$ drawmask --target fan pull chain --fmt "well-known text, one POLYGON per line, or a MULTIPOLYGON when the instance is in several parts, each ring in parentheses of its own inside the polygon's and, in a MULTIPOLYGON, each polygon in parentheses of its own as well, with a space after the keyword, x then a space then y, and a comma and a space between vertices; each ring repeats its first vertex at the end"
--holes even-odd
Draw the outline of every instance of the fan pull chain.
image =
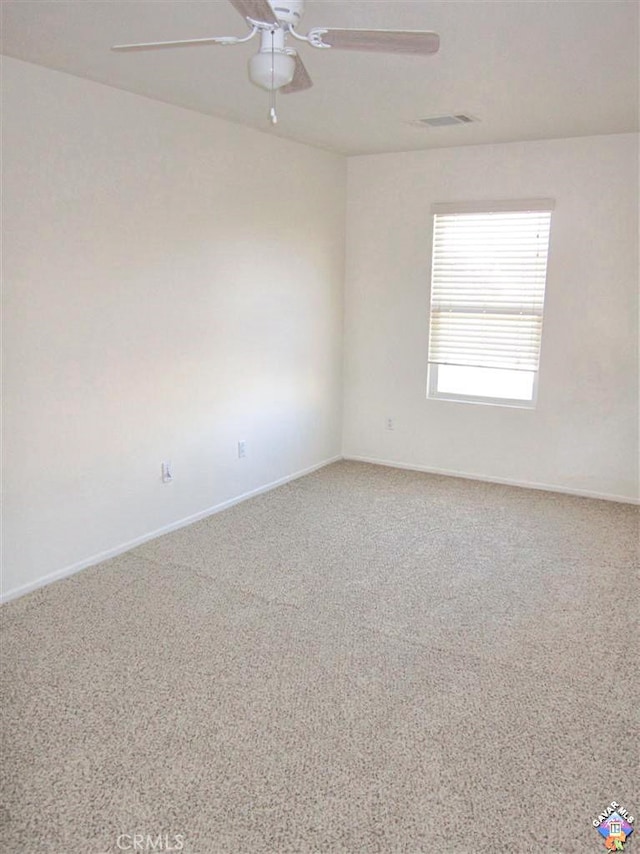
POLYGON ((274 86, 275 47, 274 44, 274 32, 272 29, 271 34, 272 49, 271 52, 271 105, 269 114, 271 123, 272 125, 276 125, 278 120, 277 118, 276 105, 276 90, 274 86))

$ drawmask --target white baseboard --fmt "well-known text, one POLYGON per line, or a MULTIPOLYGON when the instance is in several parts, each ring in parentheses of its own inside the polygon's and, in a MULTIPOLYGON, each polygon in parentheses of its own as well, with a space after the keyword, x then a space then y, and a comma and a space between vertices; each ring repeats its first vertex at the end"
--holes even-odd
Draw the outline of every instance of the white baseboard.
POLYGON ((356 455, 344 454, 343 459, 402 469, 465 479, 475 480, 512 486, 571 495, 634 505, 640 504, 640 499, 617 495, 577 489, 572 489, 561 486, 541 483, 524 481, 473 474, 452 470, 437 468, 356 455))
POLYGON ((339 455, 237 496, 136 538, 77 562, 12 590, 0 594, 0 605, 46 585, 74 574, 84 569, 124 553, 148 541, 194 523, 244 501, 304 476, 342 459, 339 455))
POLYGON ((553 485, 473 474, 457 471, 357 455, 335 456, 324 461, 237 496, 112 548, 87 558, 49 574, 27 584, 0 594, 0 605, 53 582, 72 575, 84 569, 122 554, 148 541, 191 524, 258 495, 269 491, 343 459, 407 470, 520 487, 628 504, 639 505, 640 499, 604 493, 569 488, 553 485))

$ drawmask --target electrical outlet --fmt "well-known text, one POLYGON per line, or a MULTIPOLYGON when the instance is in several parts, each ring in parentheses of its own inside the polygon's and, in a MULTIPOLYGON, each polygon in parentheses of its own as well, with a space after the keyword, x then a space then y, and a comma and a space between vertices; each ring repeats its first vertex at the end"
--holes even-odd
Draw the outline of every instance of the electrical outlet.
POLYGON ((164 483, 169 483, 173 481, 173 472, 172 465, 170 461, 163 461, 161 464, 161 478, 164 483))
POLYGON ((237 450, 238 458, 242 459, 246 457, 246 440, 238 440, 237 450))
POLYGON ((386 427, 385 429, 389 431, 393 431, 395 428, 395 421, 392 417, 388 417, 386 420, 386 427))

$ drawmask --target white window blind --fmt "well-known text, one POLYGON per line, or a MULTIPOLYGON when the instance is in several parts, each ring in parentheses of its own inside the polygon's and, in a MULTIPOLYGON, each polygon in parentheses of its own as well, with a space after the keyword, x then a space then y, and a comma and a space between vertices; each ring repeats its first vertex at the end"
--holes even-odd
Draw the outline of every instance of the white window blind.
POLYGON ((537 372, 539 362, 552 202, 526 206, 541 209, 507 210, 500 203, 492 211, 436 212, 434 218, 429 362, 436 365, 453 365, 537 372))

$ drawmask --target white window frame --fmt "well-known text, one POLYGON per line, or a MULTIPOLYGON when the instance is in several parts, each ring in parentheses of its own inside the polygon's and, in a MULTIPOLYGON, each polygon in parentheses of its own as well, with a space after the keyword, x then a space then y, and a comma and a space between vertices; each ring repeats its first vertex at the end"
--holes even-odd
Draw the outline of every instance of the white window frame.
POLYGON ((532 393, 532 399, 524 399, 475 395, 459 393, 450 393, 437 391, 437 376, 438 363, 428 363, 428 372, 427 395, 428 399, 444 400, 461 403, 484 404, 530 409, 535 408, 537 402, 539 370, 534 373, 532 393))
MULTIPOLYGON (((434 204, 432 208, 432 242, 435 231, 435 216, 440 215, 450 215, 470 213, 509 213, 542 211, 552 213, 555 208, 555 202, 551 199, 534 199, 528 200, 451 203, 434 204)), ((531 399, 518 399, 438 391, 438 368, 442 363, 428 360, 427 371, 427 398, 431 400, 441 400, 453 402, 503 406, 524 409, 535 409, 538 395, 539 363, 537 370, 529 372, 534 374, 531 399)), ((431 286, 433 282, 435 251, 435 244, 432 244, 431 286)), ((432 303, 430 286, 429 313, 429 333, 431 330, 432 303)), ((546 301, 546 281, 548 277, 548 264, 545 279, 545 303, 546 301)), ((542 311, 542 320, 544 320, 544 305, 542 311)), ((539 355, 542 348, 540 341, 539 355)), ((549 255, 547 248, 547 263, 549 255)))

